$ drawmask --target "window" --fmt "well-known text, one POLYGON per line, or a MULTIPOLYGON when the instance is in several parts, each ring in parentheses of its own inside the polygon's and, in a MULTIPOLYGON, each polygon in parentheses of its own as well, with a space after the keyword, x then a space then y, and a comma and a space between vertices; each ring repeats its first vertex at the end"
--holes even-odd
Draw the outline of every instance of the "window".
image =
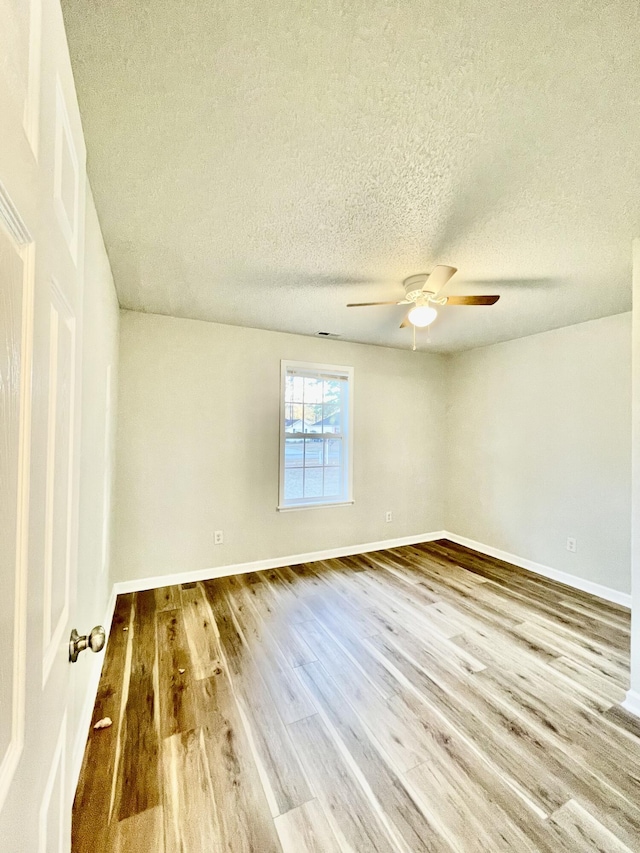
POLYGON ((281 429, 279 510, 352 503, 351 448, 352 424, 353 368, 295 362, 283 361, 281 373, 281 429))

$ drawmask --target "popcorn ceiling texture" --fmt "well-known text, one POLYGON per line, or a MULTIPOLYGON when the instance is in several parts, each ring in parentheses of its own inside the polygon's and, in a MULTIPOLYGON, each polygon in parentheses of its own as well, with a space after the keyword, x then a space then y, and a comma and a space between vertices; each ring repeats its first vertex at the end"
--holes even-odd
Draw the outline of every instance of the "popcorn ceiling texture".
POLYGON ((543 0, 533 3, 511 0, 363 0, 349 3, 332 0, 188 0, 62 0, 88 149, 89 172, 122 306, 132 309, 305 334, 327 330, 353 341, 410 347, 411 330, 399 330, 403 307, 345 309, 345 302, 402 298, 402 279, 441 262, 460 268, 445 293, 499 292, 503 299, 493 308, 448 307, 417 341, 426 350, 455 351, 629 310, 631 302, 631 239, 640 233, 640 115, 639 8, 635 0, 543 0))

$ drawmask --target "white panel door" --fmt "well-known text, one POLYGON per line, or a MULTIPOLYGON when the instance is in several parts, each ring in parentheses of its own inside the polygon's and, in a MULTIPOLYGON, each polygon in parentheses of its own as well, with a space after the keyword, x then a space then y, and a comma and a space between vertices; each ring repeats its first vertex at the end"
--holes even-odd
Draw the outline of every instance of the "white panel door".
POLYGON ((68 642, 75 605, 79 468, 79 393, 84 240, 85 152, 59 1, 55 0, 0 0, 0 848, 6 853, 69 853, 72 788, 68 747, 75 740, 66 722, 74 716, 69 706, 73 691, 73 669, 68 660, 68 642))

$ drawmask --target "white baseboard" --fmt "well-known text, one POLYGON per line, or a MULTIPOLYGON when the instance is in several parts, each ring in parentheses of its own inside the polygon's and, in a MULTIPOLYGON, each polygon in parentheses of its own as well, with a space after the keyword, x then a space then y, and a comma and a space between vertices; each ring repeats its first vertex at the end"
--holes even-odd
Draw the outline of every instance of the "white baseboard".
MULTIPOLYGON (((365 553, 442 539, 446 539, 484 554, 517 566, 550 579, 626 607, 631 608, 631 596, 613 589, 546 566, 450 532, 444 530, 435 532, 325 550, 224 566, 150 577, 114 583, 104 620, 104 625, 108 639, 117 596, 121 594, 263 570, 365 553)), ((80 775, 85 746, 99 684, 102 662, 93 669, 82 711, 73 756, 73 780, 75 788, 80 775)), ((621 707, 640 717, 640 693, 630 689, 621 707)))
POLYGON ((353 555, 443 539, 447 539, 481 553, 512 564, 558 582, 628 608, 631 608, 631 595, 553 568, 549 567, 445 530, 398 538, 262 560, 149 577, 115 583, 113 592, 117 595, 184 583, 195 582, 233 575, 353 555))
POLYGON ((627 692, 625 700, 621 703, 623 708, 636 716, 640 717, 640 692, 631 689, 627 692))
POLYGON ((80 774, 90 726, 99 685, 100 678, 110 632, 117 596, 116 590, 114 585, 109 599, 103 623, 106 635, 105 646, 99 657, 91 659, 92 669, 83 705, 78 723, 72 757, 71 778, 74 792, 77 787, 80 774))
POLYGON ((553 568, 532 561, 450 532, 444 530, 441 538, 446 538, 456 543, 489 556, 496 558, 563 584, 631 609, 631 595, 553 568))
MULTIPOLYGON (((422 534, 327 550, 206 569, 189 571, 114 583, 103 622, 108 642, 117 596, 121 594, 140 591, 178 584, 210 579, 332 558, 357 554, 431 541, 444 537, 443 530, 434 533, 422 534)), ((107 644, 92 671, 78 725, 72 757, 72 777, 73 791, 77 788, 100 679, 101 671, 107 644)))
POLYGON ((347 556, 432 541, 438 539, 444 538, 448 535, 443 531, 429 533, 342 547, 307 553, 274 558, 213 568, 195 570, 114 583, 115 594, 129 593, 184 583, 194 582, 245 573, 347 556))

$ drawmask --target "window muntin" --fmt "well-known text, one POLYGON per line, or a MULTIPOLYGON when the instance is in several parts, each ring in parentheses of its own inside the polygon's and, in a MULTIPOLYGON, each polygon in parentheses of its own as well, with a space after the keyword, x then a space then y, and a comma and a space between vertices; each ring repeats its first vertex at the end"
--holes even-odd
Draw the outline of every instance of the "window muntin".
POLYGON ((352 395, 353 368, 282 361, 281 444, 279 509, 351 502, 351 446, 350 399, 352 395))

